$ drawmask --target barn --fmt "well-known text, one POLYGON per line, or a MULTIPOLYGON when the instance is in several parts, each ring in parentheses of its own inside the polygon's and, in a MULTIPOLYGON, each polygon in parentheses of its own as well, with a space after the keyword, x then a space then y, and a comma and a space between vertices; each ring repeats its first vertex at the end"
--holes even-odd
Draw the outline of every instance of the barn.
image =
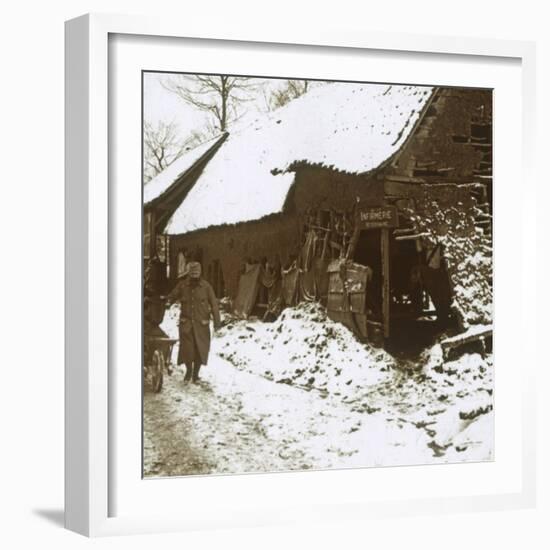
POLYGON ((236 315, 274 319, 283 308, 304 301, 321 301, 331 317, 346 324, 361 338, 384 342, 408 333, 428 318, 437 326, 455 325, 462 329, 492 321, 492 90, 380 84, 331 83, 319 86, 281 108, 191 150, 144 186, 144 258, 160 260, 172 285, 190 258, 199 260, 218 297, 227 299, 236 315))

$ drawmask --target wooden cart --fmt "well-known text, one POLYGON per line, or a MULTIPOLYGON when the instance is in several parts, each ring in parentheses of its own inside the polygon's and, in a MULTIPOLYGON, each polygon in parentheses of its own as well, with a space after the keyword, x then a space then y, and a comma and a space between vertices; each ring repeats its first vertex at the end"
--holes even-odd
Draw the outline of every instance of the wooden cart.
POLYGON ((161 391, 165 374, 171 374, 172 370, 172 362, 171 360, 173 347, 177 340, 170 338, 159 326, 162 320, 164 313, 165 303, 163 299, 157 298, 146 297, 144 304, 144 335, 143 379, 144 385, 148 385, 156 394, 161 391))
POLYGON ((164 378, 164 373, 171 374, 172 370, 172 364, 171 359, 173 346, 178 340, 162 336, 150 335, 144 334, 144 364, 143 369, 144 383, 150 386, 155 393, 161 392, 164 378))

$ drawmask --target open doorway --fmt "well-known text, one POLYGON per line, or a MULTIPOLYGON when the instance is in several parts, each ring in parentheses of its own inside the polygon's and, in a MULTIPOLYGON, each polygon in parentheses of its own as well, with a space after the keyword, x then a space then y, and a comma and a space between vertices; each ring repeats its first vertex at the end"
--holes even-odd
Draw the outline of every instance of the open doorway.
POLYGON ((392 267, 390 278, 390 312, 391 334, 386 347, 396 354, 415 355, 433 342, 436 335, 449 326, 451 322, 450 314, 452 297, 448 275, 444 259, 443 248, 439 245, 430 249, 423 247, 417 238, 393 235, 390 239, 390 262, 392 267))
POLYGON ((381 229, 369 229, 360 231, 355 248, 353 260, 357 263, 370 267, 372 270, 372 278, 367 285, 366 298, 367 319, 373 320, 378 322, 382 322, 382 291, 383 285, 381 241, 381 229))

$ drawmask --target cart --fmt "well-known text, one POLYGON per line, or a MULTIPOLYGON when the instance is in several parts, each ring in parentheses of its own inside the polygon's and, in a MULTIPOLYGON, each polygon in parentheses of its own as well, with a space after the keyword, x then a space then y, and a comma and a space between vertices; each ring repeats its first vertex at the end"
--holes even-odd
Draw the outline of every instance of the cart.
POLYGON ((156 393, 160 392, 162 388, 165 373, 169 375, 172 373, 172 366, 171 359, 173 346, 177 340, 161 336, 151 336, 145 335, 144 342, 144 383, 148 385, 156 393))
POLYGON ((159 325, 164 314, 164 300, 147 297, 144 301, 144 346, 143 377, 144 385, 148 385, 156 394, 161 391, 165 374, 171 374, 172 370, 172 362, 171 360, 173 347, 177 340, 171 338, 161 329, 159 325))

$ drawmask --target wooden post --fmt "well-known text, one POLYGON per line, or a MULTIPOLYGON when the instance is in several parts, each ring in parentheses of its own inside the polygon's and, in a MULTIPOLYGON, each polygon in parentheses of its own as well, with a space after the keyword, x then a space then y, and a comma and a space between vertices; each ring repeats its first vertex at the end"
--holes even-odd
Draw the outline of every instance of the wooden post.
POLYGON ((390 334, 390 265, 389 242, 389 229, 385 228, 381 228, 381 248, 382 270, 382 318, 384 334, 384 338, 388 338, 390 334))
POLYGON ((154 211, 149 211, 143 214, 143 254, 144 258, 152 258, 153 254, 153 243, 155 238, 154 231, 154 211))
POLYGON ((357 243, 357 242, 359 238, 360 230, 358 224, 355 224, 354 230, 347 249, 346 255, 346 259, 349 259, 353 257, 357 243))
POLYGON ((164 236, 165 244, 164 248, 165 252, 165 274, 168 279, 170 276, 171 265, 170 252, 170 240, 169 235, 165 234, 164 236))

